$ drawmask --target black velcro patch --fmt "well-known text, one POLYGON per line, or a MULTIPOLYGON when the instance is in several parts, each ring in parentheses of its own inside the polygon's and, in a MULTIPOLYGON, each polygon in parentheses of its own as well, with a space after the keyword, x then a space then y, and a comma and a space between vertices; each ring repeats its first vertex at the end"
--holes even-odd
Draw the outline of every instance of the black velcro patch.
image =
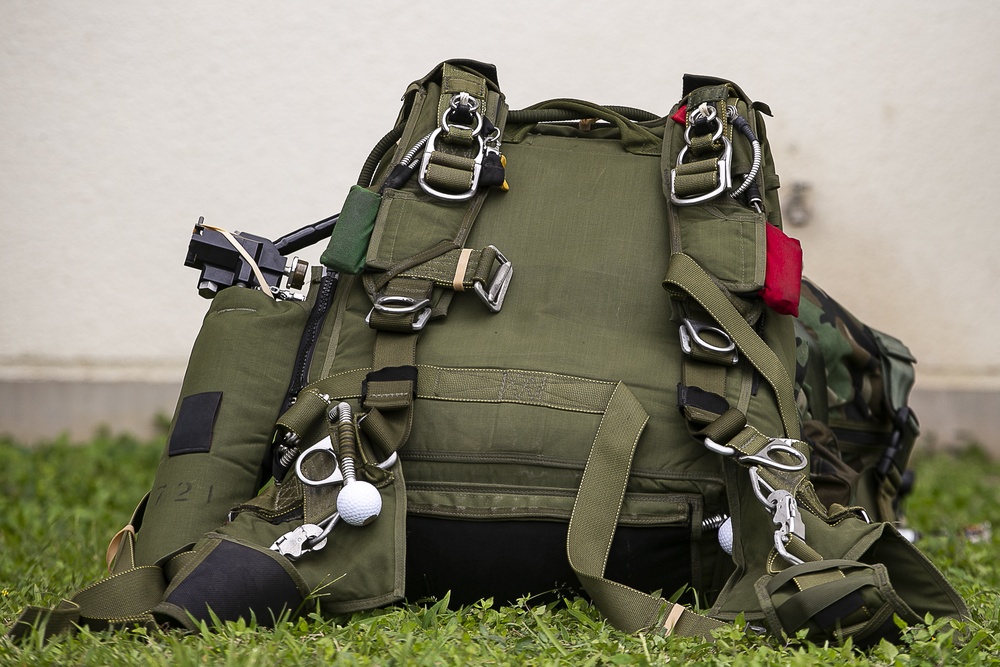
POLYGON ((187 396, 182 400, 168 444, 168 455, 173 456, 194 453, 206 453, 210 451, 213 438, 214 426, 223 395, 222 392, 206 392, 187 396))
POLYGON ((725 397, 704 390, 695 386, 688 386, 678 383, 678 406, 682 408, 687 407, 693 407, 708 411, 720 415, 728 410, 730 406, 725 397))

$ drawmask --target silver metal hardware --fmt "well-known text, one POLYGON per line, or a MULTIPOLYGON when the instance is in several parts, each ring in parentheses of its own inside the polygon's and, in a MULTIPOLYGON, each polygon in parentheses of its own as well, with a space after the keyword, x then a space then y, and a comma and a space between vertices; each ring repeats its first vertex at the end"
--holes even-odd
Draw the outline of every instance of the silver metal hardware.
POLYGON ((795 535, 801 539, 805 540, 805 527, 800 518, 796 502, 791 493, 785 490, 777 490, 768 497, 770 503, 774 508, 773 522, 779 527, 779 531, 787 538, 791 535, 795 535))
POLYGON ((270 547, 270 549, 292 560, 296 560, 313 549, 325 547, 325 541, 320 545, 307 547, 306 542, 322 533, 323 529, 314 524, 303 524, 279 537, 270 547))
POLYGON ((307 296, 301 292, 285 288, 279 288, 271 285, 270 290, 276 300, 283 300, 303 302, 307 300, 307 296))
POLYGON ((711 451, 717 454, 728 457, 736 454, 736 450, 732 447, 721 445, 710 438, 706 437, 703 442, 704 446, 711 451))
MULTIPOLYGON (((755 464, 750 469, 751 478, 755 483, 766 484, 759 476, 758 471, 761 466, 776 470, 787 472, 797 472, 804 469, 808 464, 808 458, 794 446, 796 440, 785 438, 771 438, 765 446, 758 453, 751 455, 742 455, 737 457, 738 462, 745 465, 755 464), (775 458, 774 453, 784 454, 794 459, 794 463, 785 463, 775 458)), ((715 453, 725 456, 733 456, 739 453, 735 448, 717 443, 707 436, 703 441, 706 448, 715 453)), ((768 485, 768 493, 773 492, 773 488, 768 485)), ((764 497, 758 493, 758 497, 765 503, 764 497)))
MULTIPOLYGON (((479 101, 466 92, 461 92, 452 96, 448 107, 442 115, 439 127, 426 138, 418 172, 418 184, 428 194, 447 201, 464 201, 470 199, 477 191, 483 157, 486 150, 486 141, 481 134, 485 123, 479 101), (469 131, 476 144, 476 152, 472 160, 472 170, 469 190, 457 193, 441 191, 427 182, 426 176, 433 155, 437 150, 436 146, 437 140, 442 134, 447 137, 454 127, 469 131), (449 121, 449 116, 460 111, 472 114, 475 125, 461 125, 449 121)), ((498 144, 499 137, 490 136, 490 140, 498 144)))
POLYGON ((808 464, 808 458, 794 447, 795 440, 784 438, 772 438, 764 448, 754 455, 739 456, 739 462, 745 464, 753 463, 773 469, 788 472, 796 472, 804 469, 808 464), (772 453, 782 453, 792 457, 796 461, 790 464, 781 462, 774 457, 772 453))
POLYGON ((475 292, 493 313, 499 312, 502 308, 513 272, 512 264, 494 245, 487 246, 496 253, 496 260, 500 264, 490 280, 487 288, 483 283, 476 281, 473 286, 475 292))
POLYGON ((442 116, 440 125, 440 129, 447 135, 451 130, 451 126, 448 121, 448 117, 452 112, 461 110, 463 106, 467 106, 466 111, 473 114, 476 122, 476 126, 471 126, 455 124, 454 127, 471 130, 472 136, 478 136, 481 132, 484 124, 484 120, 482 114, 478 112, 480 102, 466 93, 460 93, 452 98, 449 108, 442 116), (463 96, 467 99, 465 100, 472 103, 464 105, 460 103, 456 104, 456 99, 463 96))
POLYGON ((374 305, 374 309, 387 314, 410 314, 427 307, 430 305, 430 300, 426 298, 420 299, 415 299, 411 297, 400 295, 379 295, 375 300, 374 305))
MULTIPOLYGON (((344 479, 344 475, 338 464, 336 452, 332 444, 331 438, 327 436, 304 451, 295 462, 295 474, 303 484, 310 486, 320 486, 342 484, 344 479), (301 467, 304 460, 312 454, 322 454, 332 457, 336 468, 328 477, 321 479, 310 478, 303 472, 301 467)), ((398 456, 394 451, 386 460, 378 464, 378 467, 384 470, 392 467, 396 463, 398 456)))
POLYGON ((771 509, 769 501, 770 495, 774 493, 776 489, 759 476, 759 467, 754 467, 749 469, 749 474, 751 479, 752 489, 755 495, 762 504, 771 509))
POLYGON ((295 463, 295 474, 303 484, 310 486, 321 486, 342 483, 343 479, 343 475, 337 463, 337 456, 330 437, 328 436, 304 451, 297 459, 295 463), (309 457, 315 454, 322 454, 332 457, 334 465, 334 470, 327 478, 315 479, 309 477, 303 472, 302 467, 303 462, 309 457))
POLYGON ((385 314, 402 315, 410 314, 421 311, 412 324, 412 331, 422 330, 431 317, 430 299, 415 299, 411 297, 400 295, 378 295, 375 300, 373 308, 365 318, 366 324, 370 325, 371 316, 375 310, 385 314))
MULTIPOLYGON (((723 123, 717 116, 717 112, 716 108, 703 103, 692 115, 696 123, 709 122, 715 121, 717 127, 713 133, 712 140, 713 143, 719 141, 722 137, 724 129, 723 123), (702 111, 707 108, 707 113, 702 111)), ((686 127, 684 137, 686 146, 691 146, 691 141, 690 131, 696 126, 692 124, 686 127)), ((680 157, 677 164, 681 164, 680 157)))
POLYGON ((682 350, 686 355, 692 355, 694 343, 703 351, 721 354, 732 354, 731 364, 735 365, 739 358, 736 344, 726 331, 718 327, 695 321, 689 318, 684 318, 682 324, 679 329, 680 343, 682 350), (703 337, 701 333, 710 333, 724 340, 726 344, 716 345, 711 343, 703 337))
MULTIPOLYGON (((326 546, 327 538, 340 519, 340 512, 335 512, 318 524, 305 524, 320 529, 314 536, 308 538, 303 545, 303 549, 307 552, 316 551, 320 550, 326 546)), ((311 532, 316 532, 311 527, 311 532)))
POLYGON ((444 128, 438 128, 432 133, 425 146, 418 173, 418 182, 421 188, 430 195, 449 201, 464 201, 469 199, 476 193, 485 150, 485 143, 483 137, 478 135, 473 136, 477 143, 476 154, 473 158, 473 167, 471 175, 471 181, 469 189, 463 192, 455 193, 444 192, 435 188, 426 181, 426 175, 432 156, 436 149, 435 147, 437 138, 444 132, 444 128))
MULTIPOLYGON (((730 141, 724 136, 719 138, 723 145, 722 155, 717 159, 718 184, 713 190, 707 193, 685 197, 677 195, 675 190, 676 168, 671 170, 670 181, 670 198, 673 203, 680 206, 692 205, 710 200, 727 191, 732 187, 731 163, 732 159, 732 146, 730 141)), ((682 165, 689 146, 685 145, 678 154, 677 165, 682 165)))
POLYGON ((785 560, 794 565, 800 564, 804 561, 787 552, 786 546, 793 535, 804 541, 805 537, 805 527, 800 518, 795 499, 790 492, 783 490, 777 490, 768 497, 769 504, 773 507, 773 522, 777 528, 774 534, 774 542, 776 550, 785 560))
POLYGON ((713 530, 717 529, 730 518, 728 514, 724 513, 719 513, 703 519, 701 523, 701 527, 703 531, 713 530))
POLYGON ((749 470, 754 493, 758 499, 772 515, 772 521, 776 527, 773 540, 775 548, 780 556, 793 565, 804 562, 787 551, 787 545, 793 534, 805 542, 805 525, 802 521, 794 497, 789 491, 782 489, 776 489, 759 476, 759 468, 755 466, 749 470))

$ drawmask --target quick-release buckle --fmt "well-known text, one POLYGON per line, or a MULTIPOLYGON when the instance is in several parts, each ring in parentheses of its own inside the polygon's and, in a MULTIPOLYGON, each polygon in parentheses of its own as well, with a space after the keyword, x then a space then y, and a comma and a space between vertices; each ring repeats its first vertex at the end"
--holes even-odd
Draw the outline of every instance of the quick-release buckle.
MULTIPOLYGON (((722 155, 717 159, 716 166, 718 184, 715 188, 705 194, 686 196, 681 196, 676 193, 676 184, 677 168, 671 169, 670 182, 670 198, 672 203, 681 206, 692 205, 713 199, 731 188, 732 182, 731 164, 732 160, 732 144, 725 136, 719 139, 723 143, 722 155)), ((678 153, 677 163, 678 167, 684 164, 684 160, 689 146, 685 145, 678 153)))
POLYGON ((426 298, 418 299, 402 295, 377 295, 373 307, 365 319, 367 325, 371 326, 371 316, 376 310, 383 314, 392 315, 405 315, 420 312, 414 319, 411 326, 413 331, 421 331, 430 319, 431 313, 430 300, 426 298))
POLYGON ((691 356, 694 351, 693 345, 697 345, 701 352, 713 353, 721 356, 731 354, 731 364, 735 365, 738 361, 739 357, 736 345, 731 336, 724 330, 719 327, 696 321, 689 318, 683 318, 683 322, 679 329, 680 342, 681 348, 685 355, 691 356), (714 334, 726 342, 722 345, 715 345, 701 336, 703 332, 714 334))
POLYGON ((513 272, 512 264, 495 246, 491 245, 487 247, 496 253, 496 261, 499 262, 499 266, 490 279, 488 287, 484 287, 483 281, 476 281, 473 285, 474 290, 493 314, 501 310, 513 272))
POLYGON ((793 565, 803 564, 802 560, 787 551, 787 546, 793 535, 805 542, 805 526, 800 517, 795 499, 791 493, 785 490, 777 490, 768 498, 773 504, 774 513, 772 519, 776 529, 774 535, 774 544, 777 551, 786 561, 793 565))
MULTIPOLYGON (((728 138, 723 136, 725 128, 723 121, 715 107, 705 102, 696 109, 692 110, 690 118, 692 122, 685 129, 684 138, 685 144, 678 153, 676 167, 671 170, 670 183, 670 198, 672 203, 682 206, 697 204, 714 198, 732 188, 732 145, 728 138), (710 123, 715 123, 716 126, 712 133, 711 143, 714 144, 721 141, 722 145, 721 155, 716 159, 716 169, 717 185, 711 191, 700 194, 685 196, 678 195, 676 191, 677 169, 685 164, 684 159, 692 143, 691 131, 696 127, 703 129, 710 123)), ((731 112, 735 114, 735 107, 731 112)))
POLYGON ((430 195, 449 201, 465 201, 474 196, 478 186, 486 144, 482 131, 485 124, 479 101, 466 92, 461 92, 452 96, 448 107, 442 115, 439 127, 430 134, 425 144, 418 172, 418 182, 421 188, 430 195), (436 154, 438 158, 434 161, 444 168, 462 170, 468 167, 468 160, 472 160, 469 189, 458 192, 445 192, 427 182, 427 173, 436 154), (454 128, 468 131, 470 137, 476 141, 476 155, 471 158, 462 155, 437 151, 437 139, 443 134, 446 138, 454 128), (453 115, 463 122, 455 122, 453 115), (471 120, 473 124, 467 124, 467 119, 471 120))
POLYGON ((433 156, 436 151, 435 147, 436 141, 440 134, 446 131, 442 126, 432 132, 425 146, 418 172, 418 182, 421 188, 430 195, 449 201, 465 201, 474 196, 476 192, 482 167, 482 163, 485 152, 485 139, 478 133, 475 137, 477 144, 477 152, 473 160, 470 185, 467 191, 455 193, 450 193, 439 190, 427 182, 426 175, 433 156))

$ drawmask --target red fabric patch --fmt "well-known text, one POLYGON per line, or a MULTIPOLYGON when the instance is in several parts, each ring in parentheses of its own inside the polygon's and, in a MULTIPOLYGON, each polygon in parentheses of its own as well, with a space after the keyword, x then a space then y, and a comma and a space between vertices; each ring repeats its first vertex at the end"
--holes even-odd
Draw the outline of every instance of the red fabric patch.
POLYGON ((682 105, 679 109, 671 118, 674 121, 683 126, 686 125, 686 105, 682 105))
POLYGON ((765 284, 760 294, 764 302, 778 313, 798 316, 803 263, 802 250, 799 241, 786 235, 777 227, 768 223, 766 227, 766 259, 765 284))

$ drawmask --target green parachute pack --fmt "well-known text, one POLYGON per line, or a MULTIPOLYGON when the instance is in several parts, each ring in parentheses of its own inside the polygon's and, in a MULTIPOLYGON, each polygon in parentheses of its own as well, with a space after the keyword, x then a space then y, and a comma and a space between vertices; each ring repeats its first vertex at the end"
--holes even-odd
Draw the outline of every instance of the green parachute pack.
POLYGON ((778 186, 763 121, 769 109, 726 80, 688 75, 681 99, 666 115, 563 98, 509 111, 492 65, 449 60, 406 88, 397 125, 377 144, 338 216, 274 242, 198 224, 187 263, 202 270, 201 293, 214 297, 194 346, 154 485, 108 550, 110 575, 54 609, 29 608, 11 632, 15 635, 137 623, 195 628, 201 620, 255 617, 258 622, 303 612, 346 613, 450 592, 456 602, 492 596, 498 603, 527 594, 586 595, 618 629, 704 637, 739 618, 770 633, 865 644, 896 636, 897 622, 968 615, 964 603, 935 567, 898 531, 898 502, 919 425, 907 405, 915 362, 904 344, 861 323, 801 275, 801 247, 781 230, 778 186), (284 253, 330 235, 318 268, 284 260, 284 253), (695 592, 704 612, 666 598, 682 588, 695 592), (278 288, 286 268, 290 287, 278 288))

